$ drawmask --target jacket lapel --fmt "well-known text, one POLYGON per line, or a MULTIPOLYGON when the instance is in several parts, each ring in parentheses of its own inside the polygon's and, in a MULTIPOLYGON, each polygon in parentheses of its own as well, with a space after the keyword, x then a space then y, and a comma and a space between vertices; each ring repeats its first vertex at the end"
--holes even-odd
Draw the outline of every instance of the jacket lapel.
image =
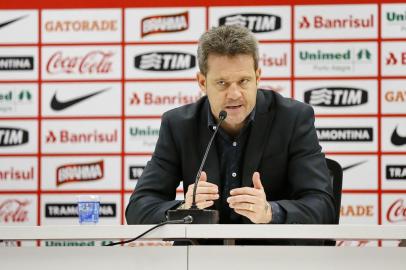
POLYGON ((257 170, 265 148, 267 138, 269 138, 270 131, 273 119, 275 115, 275 110, 271 109, 274 104, 274 99, 273 95, 270 103, 266 101, 261 91, 258 91, 257 96, 257 104, 254 121, 252 124, 251 130, 247 144, 245 149, 245 153, 243 159, 243 173, 242 186, 252 187, 252 177, 253 173, 257 170))

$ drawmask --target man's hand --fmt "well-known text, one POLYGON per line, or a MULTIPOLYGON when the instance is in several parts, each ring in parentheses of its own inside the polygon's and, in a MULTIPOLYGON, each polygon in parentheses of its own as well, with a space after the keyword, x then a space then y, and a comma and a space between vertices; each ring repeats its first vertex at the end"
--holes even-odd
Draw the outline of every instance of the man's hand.
MULTIPOLYGON (((199 209, 207 208, 213 205, 215 200, 219 199, 219 193, 218 186, 214 184, 207 181, 207 175, 203 170, 199 179, 197 188, 196 193, 196 204, 199 209)), ((185 196, 185 203, 184 208, 188 210, 191 206, 193 201, 193 192, 194 184, 190 184, 188 188, 187 192, 185 196)))
POLYGON ((230 191, 230 197, 226 200, 229 204, 230 208, 234 209, 235 212, 248 218, 254 223, 267 223, 271 222, 272 218, 272 211, 270 206, 267 201, 265 192, 260 179, 260 174, 257 172, 255 172, 252 179, 254 187, 253 188, 247 187, 237 188, 230 191))

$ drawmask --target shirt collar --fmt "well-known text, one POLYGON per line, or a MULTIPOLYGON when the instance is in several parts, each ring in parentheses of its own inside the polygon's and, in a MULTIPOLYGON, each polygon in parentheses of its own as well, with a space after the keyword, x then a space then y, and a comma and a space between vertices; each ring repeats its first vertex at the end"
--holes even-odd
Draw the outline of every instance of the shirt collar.
MULTIPOLYGON (((213 126, 214 127, 217 125, 215 119, 213 115, 212 116, 211 107, 209 103, 208 110, 208 126, 209 130, 213 130, 213 126)), ((244 127, 248 125, 249 123, 254 122, 255 118, 256 107, 255 105, 253 109, 251 112, 248 116, 248 122, 247 120, 244 126, 244 127)))

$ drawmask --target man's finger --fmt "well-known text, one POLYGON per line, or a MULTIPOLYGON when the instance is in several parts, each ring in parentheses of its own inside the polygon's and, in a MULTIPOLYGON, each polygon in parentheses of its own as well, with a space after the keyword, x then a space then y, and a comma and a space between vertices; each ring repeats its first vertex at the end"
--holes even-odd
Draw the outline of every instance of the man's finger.
POLYGON ((215 200, 219 199, 219 195, 217 194, 197 194, 196 197, 196 202, 199 202, 211 200, 215 200))
POLYGON ((261 184, 260 176, 259 172, 254 172, 252 179, 254 188, 259 189, 263 189, 262 182, 261 184))
POLYGON ((214 201, 203 201, 205 202, 201 202, 196 204, 199 209, 204 209, 209 207, 213 205, 214 203, 214 201))
POLYGON ((259 202, 259 199, 257 197, 249 195, 237 195, 233 196, 230 196, 227 200, 228 203, 250 203, 254 204, 259 202))
POLYGON ((241 188, 237 188, 230 191, 230 193, 232 196, 239 195, 247 195, 258 196, 260 194, 258 189, 247 187, 243 187, 241 188))
POLYGON ((202 171, 199 178, 199 182, 207 182, 207 174, 203 171, 202 171))

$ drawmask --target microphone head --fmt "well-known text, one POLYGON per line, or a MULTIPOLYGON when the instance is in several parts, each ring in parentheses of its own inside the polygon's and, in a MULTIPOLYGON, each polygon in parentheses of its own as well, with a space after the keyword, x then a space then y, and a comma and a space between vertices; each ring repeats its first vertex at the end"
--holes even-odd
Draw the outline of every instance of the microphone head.
POLYGON ((223 110, 219 113, 219 120, 221 120, 221 121, 225 119, 226 119, 227 115, 227 112, 223 110))

